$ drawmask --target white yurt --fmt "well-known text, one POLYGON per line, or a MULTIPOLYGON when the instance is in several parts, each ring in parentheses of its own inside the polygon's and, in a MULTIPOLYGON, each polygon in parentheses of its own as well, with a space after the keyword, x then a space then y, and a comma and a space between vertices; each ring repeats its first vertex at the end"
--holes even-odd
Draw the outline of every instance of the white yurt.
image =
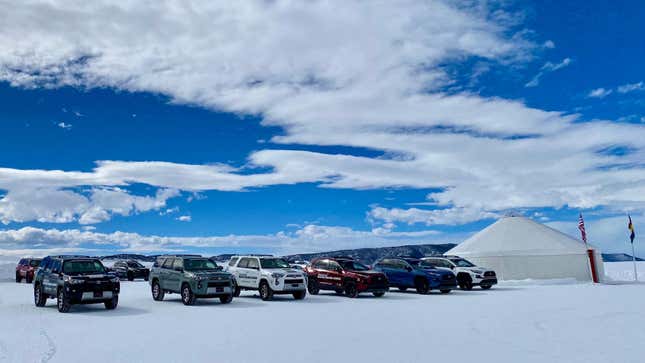
POLYGON ((561 232, 527 218, 518 216, 509 216, 500 219, 447 252, 446 255, 455 255, 463 257, 478 265, 491 268, 495 270, 500 280, 549 279, 574 278, 581 281, 592 281, 592 270, 587 249, 593 249, 594 267, 599 280, 603 281, 604 273, 601 251, 590 245, 586 246, 583 242, 561 232))

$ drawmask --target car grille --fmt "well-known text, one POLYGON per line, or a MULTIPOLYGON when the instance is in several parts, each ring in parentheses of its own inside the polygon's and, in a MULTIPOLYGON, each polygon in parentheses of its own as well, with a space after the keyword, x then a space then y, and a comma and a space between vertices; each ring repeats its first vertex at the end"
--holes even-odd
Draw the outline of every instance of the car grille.
POLYGON ((285 279, 284 283, 287 284, 297 284, 304 283, 304 280, 302 279, 285 279))
POLYGON ((485 277, 495 277, 496 275, 494 271, 486 271, 484 274, 485 277))
POLYGON ((86 281, 85 283, 81 284, 79 290, 85 292, 104 291, 108 291, 113 289, 113 283, 109 281, 86 281))
POLYGON ((447 274, 442 277, 442 279, 445 281, 450 281, 455 280, 455 276, 451 274, 447 274))
POLYGON ((209 281, 207 287, 226 287, 230 286, 230 282, 228 281, 209 281))

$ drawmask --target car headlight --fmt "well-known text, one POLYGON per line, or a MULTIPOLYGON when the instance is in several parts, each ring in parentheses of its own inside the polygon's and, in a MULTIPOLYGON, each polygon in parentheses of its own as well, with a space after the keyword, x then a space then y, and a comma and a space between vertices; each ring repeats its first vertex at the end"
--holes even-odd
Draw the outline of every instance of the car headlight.
POLYGON ((114 277, 110 279, 111 282, 116 283, 120 281, 119 277, 118 276, 114 276, 114 277))
POLYGON ((275 280, 276 278, 276 280, 281 278, 285 276, 284 274, 280 273, 272 273, 271 275, 275 280))
POLYGON ((84 280, 78 279, 74 279, 73 277, 69 276, 64 276, 64 282, 66 282, 72 284, 79 284, 84 282, 84 280))

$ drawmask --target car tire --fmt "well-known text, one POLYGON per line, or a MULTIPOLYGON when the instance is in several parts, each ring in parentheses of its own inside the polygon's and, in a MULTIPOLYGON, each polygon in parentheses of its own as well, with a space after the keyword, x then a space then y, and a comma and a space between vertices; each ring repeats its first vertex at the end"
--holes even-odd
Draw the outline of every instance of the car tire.
POLYGON ((308 290, 310 294, 315 295, 319 294, 320 290, 319 285, 317 278, 313 277, 310 277, 308 281, 308 290))
POLYGON ((226 296, 221 296, 219 297, 221 305, 222 304, 227 304, 233 301, 233 295, 224 295, 226 296))
POLYGON ((373 295, 376 297, 380 297, 384 296, 385 292, 373 292, 373 295))
POLYGON ((407 287, 398 287, 398 290, 402 292, 403 292, 407 291, 407 287))
POLYGON ((339 290, 335 290, 335 294, 339 295, 343 295, 344 294, 344 290, 340 289, 339 290))
POLYGON ((481 285, 481 287, 480 285, 481 289, 486 290, 490 289, 492 286, 493 285, 481 285))
POLYGON ((270 287, 268 283, 266 281, 262 281, 259 288, 260 296, 262 300, 267 301, 272 300, 273 296, 273 291, 270 287))
POLYGON ((20 283, 21 281, 21 277, 19 273, 20 272, 16 272, 16 277, 15 275, 16 283, 20 283))
POLYGON ((183 304, 186 305, 192 305, 194 304, 196 300, 196 296, 195 295, 192 291, 189 284, 186 283, 182 285, 181 292, 181 299, 183 304))
POLYGON ((345 284, 344 289, 345 295, 350 298, 356 298, 359 294, 358 290, 355 283, 351 282, 349 282, 345 284))
POLYGON ((443 289, 439 291, 443 294, 447 294, 451 292, 451 290, 449 289, 443 289))
POLYGON ((299 300, 301 300, 305 298, 306 294, 306 290, 301 290, 303 291, 298 291, 293 293, 293 295, 294 299, 299 300))
POLYGON ((157 301, 161 301, 164 299, 165 293, 164 291, 157 280, 154 280, 152 284, 151 289, 153 300, 157 301))
POLYGON ((458 284, 461 290, 462 290, 468 291, 473 289, 472 279, 469 275, 465 274, 461 274, 458 278, 458 284))
POLYGON ((233 291, 233 296, 235 297, 239 297, 241 292, 241 289, 237 284, 235 280, 234 279, 232 283, 233 291))
POLYGON ((113 310, 117 307, 118 303, 118 295, 114 295, 111 300, 106 300, 104 303, 105 309, 109 310, 113 310))
POLYGON ((127 277, 128 281, 132 281, 134 280, 134 276, 132 272, 128 272, 127 275, 127 277))
POLYGON ((39 307, 43 307, 46 303, 47 297, 42 290, 42 285, 38 284, 34 286, 34 298, 35 306, 39 307))
POLYGON ((422 294, 428 294, 430 291, 429 284, 427 280, 422 278, 415 280, 415 286, 417 293, 422 294))
POLYGON ((60 313, 66 313, 70 311, 71 305, 63 289, 62 288, 58 290, 57 297, 57 308, 60 313))

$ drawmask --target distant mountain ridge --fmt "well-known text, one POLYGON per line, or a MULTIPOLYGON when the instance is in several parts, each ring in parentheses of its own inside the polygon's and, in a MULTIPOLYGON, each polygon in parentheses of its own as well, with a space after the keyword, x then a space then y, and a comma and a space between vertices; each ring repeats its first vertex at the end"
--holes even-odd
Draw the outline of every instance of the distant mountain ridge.
MULTIPOLYGON (((632 260, 632 256, 628 254, 622 253, 603 253, 602 255, 604 263, 605 262, 627 262, 627 261, 631 262, 632 260)), ((644 259, 636 257, 636 261, 645 261, 644 259)))

